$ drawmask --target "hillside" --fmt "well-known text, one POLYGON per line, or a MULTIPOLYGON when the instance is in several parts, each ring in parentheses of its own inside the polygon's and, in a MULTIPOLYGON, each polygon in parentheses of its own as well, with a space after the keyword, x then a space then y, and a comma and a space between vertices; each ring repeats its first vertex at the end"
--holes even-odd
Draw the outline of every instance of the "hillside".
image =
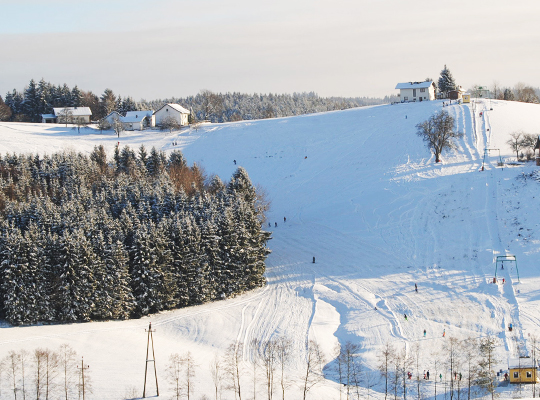
MULTIPOLYGON (((474 118, 468 105, 446 107, 456 119, 458 130, 465 133, 456 151, 443 155, 443 162, 437 165, 416 133, 415 125, 443 107, 440 101, 411 104, 387 105, 287 118, 205 125, 198 131, 123 133, 119 140, 113 133, 81 132, 56 125, 0 123, 0 155, 9 152, 51 153, 64 148, 87 152, 102 143, 111 156, 115 144, 158 148, 166 151, 181 148, 189 163, 199 162, 207 172, 228 180, 238 165, 245 167, 253 182, 264 187, 273 205, 268 217, 272 234, 266 287, 233 299, 133 320, 65 325, 14 327, 3 324, 0 331, 0 359, 13 349, 57 348, 67 342, 90 364, 95 399, 119 399, 142 393, 146 338, 145 330, 152 321, 161 394, 168 395, 165 369, 170 354, 191 351, 199 365, 195 381, 195 398, 214 395, 208 365, 215 353, 222 355, 231 343, 243 343, 247 371, 253 351, 251 341, 285 336, 294 341, 294 352, 289 374, 293 377, 301 375, 307 339, 317 340, 330 360, 335 357, 335 344, 350 341, 360 344, 366 372, 377 370, 377 354, 387 340, 401 349, 419 342, 422 355, 421 370, 432 368, 433 354, 449 338, 496 336, 500 368, 505 370, 508 357, 517 356, 518 346, 528 346, 529 335, 538 334, 540 325, 538 254, 540 250, 540 227, 535 218, 540 184, 527 175, 539 168, 531 165, 497 168, 498 152, 493 152, 480 172, 485 148, 499 149, 506 160, 513 156, 505 142, 512 131, 538 133, 540 105, 498 101, 478 104, 474 118), (519 283, 516 268, 505 268, 496 274, 507 283, 492 284, 496 255, 516 254, 519 268, 519 283), (515 328, 511 333, 505 327, 511 322, 515 328)), ((309 393, 312 399, 339 398, 338 385, 329 379, 309 393)), ((377 383, 369 395, 384 399, 384 387, 377 383)), ((248 388, 250 371, 246 372, 244 385, 248 388)), ((502 397, 512 397, 509 388, 502 397)))

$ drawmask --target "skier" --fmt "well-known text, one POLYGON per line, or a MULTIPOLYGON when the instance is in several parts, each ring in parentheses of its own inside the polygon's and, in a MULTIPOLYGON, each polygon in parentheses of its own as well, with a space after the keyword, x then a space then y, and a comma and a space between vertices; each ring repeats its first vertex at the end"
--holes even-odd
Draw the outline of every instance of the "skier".
POLYGON ((313 259, 312 263, 315 263, 315 257, 313 255, 313 259))
POLYGON ((415 282, 415 291, 418 292, 417 284, 415 282))
POLYGON ((459 381, 463 380, 462 379, 462 374, 460 371, 459 376, 459 381))
POLYGON ((236 164, 236 160, 233 160, 234 164, 235 166, 236 164))
POLYGON ((284 217, 284 224, 286 221, 286 217, 284 217))
POLYGON ((443 337, 445 337, 445 329, 443 329, 443 337))
POLYGON ((405 313, 404 316, 405 320, 407 320, 407 315, 405 313))
POLYGON ((424 328, 423 335, 424 333, 424 339, 426 336, 426 331, 424 328))
POLYGON ((268 223, 268 226, 271 227, 271 223, 268 223))
POLYGON ((438 376, 440 377, 440 381, 442 382, 442 373, 438 376))
POLYGON ((424 377, 423 379, 426 380, 426 372, 424 369, 424 375, 423 373, 424 377))
POLYGON ((277 222, 275 222, 275 227, 277 227, 277 222))
POLYGON ((427 378, 428 381, 429 379, 429 375, 430 377, 429 369, 426 374, 427 378))

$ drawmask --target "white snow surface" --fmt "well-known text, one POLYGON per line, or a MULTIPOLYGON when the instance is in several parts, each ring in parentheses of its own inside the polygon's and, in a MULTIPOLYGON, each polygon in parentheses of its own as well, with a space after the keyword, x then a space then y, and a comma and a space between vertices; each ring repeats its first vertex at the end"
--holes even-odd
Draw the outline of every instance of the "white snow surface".
MULTIPOLYGON (((228 180, 238 165, 245 167, 254 183, 264 187, 272 203, 268 218, 272 232, 265 287, 232 299, 158 314, 135 320, 20 327, 0 324, 0 359, 11 350, 46 348, 56 349, 65 342, 72 346, 90 367, 95 399, 122 399, 142 394, 147 340, 146 328, 152 323, 160 391, 163 398, 173 394, 165 376, 169 354, 192 352, 198 365, 195 381, 195 398, 214 395, 208 366, 215 354, 222 356, 231 343, 244 345, 245 368, 243 392, 251 397, 252 339, 266 340, 284 335, 294 342, 294 360, 287 373, 299 383, 308 339, 319 342, 330 364, 336 355, 336 344, 349 341, 360 344, 366 372, 377 370, 377 355, 386 341, 401 349, 420 343, 422 369, 433 369, 434 354, 450 336, 460 339, 495 335, 501 370, 507 368, 508 359, 518 356, 517 346, 529 345, 529 335, 538 334, 540 323, 540 293, 538 200, 540 183, 525 176, 539 169, 530 163, 500 169, 498 151, 491 151, 481 172, 484 148, 499 149, 505 161, 516 158, 505 143, 512 131, 538 132, 540 125, 540 105, 495 101, 478 102, 475 117, 470 105, 453 105, 444 108, 455 117, 458 130, 465 133, 456 150, 444 154, 438 165, 416 132, 415 126, 443 107, 440 101, 369 107, 296 117, 204 125, 199 130, 123 132, 119 139, 113 133, 87 129, 80 131, 49 124, 0 123, 0 153, 25 152, 48 154, 65 149, 89 153, 95 145, 103 144, 111 157, 116 143, 137 148, 142 144, 168 152, 181 148, 190 164, 197 161, 207 172, 228 180), (510 264, 496 273, 500 280, 493 285, 496 255, 516 254, 519 270, 510 264), (505 328, 512 322, 513 332, 505 328)), ((339 398, 339 386, 328 372, 327 379, 308 394, 310 399, 339 398)), ((378 380, 369 395, 384 399, 384 383, 378 380)), ((301 398, 299 386, 289 388, 287 398, 301 398)), ((512 387, 500 389, 503 397, 512 397, 512 387)), ((259 397, 264 398, 265 390, 261 377, 259 397)), ((234 398, 233 392, 224 391, 223 399, 234 398)), ((431 387, 424 382, 426 394, 432 397, 431 387)))

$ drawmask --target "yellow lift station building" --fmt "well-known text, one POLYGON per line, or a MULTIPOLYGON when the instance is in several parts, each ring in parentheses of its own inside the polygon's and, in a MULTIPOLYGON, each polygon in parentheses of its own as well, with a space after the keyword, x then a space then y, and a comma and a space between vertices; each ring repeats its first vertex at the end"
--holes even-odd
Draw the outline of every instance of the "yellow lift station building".
POLYGON ((509 360, 510 383, 535 383, 537 378, 537 371, 536 367, 532 358, 528 357, 522 357, 518 358, 513 358, 509 360))

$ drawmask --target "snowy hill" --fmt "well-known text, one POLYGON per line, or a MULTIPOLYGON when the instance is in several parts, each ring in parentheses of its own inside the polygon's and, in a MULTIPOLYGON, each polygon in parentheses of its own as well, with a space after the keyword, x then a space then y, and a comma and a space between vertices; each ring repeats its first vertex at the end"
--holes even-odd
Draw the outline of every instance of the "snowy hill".
MULTIPOLYGON (((0 326, 0 359, 11 350, 59 347, 63 342, 71 345, 91 367, 95 399, 120 399, 142 394, 148 322, 152 322, 161 395, 169 393, 165 370, 170 354, 191 351, 198 365, 195 381, 196 398, 214 393, 208 365, 216 353, 222 355, 231 343, 243 343, 246 369, 244 386, 250 385, 251 342, 284 336, 294 341, 294 355, 289 373, 292 378, 301 376, 307 340, 317 340, 330 362, 336 356, 335 345, 349 341, 360 344, 366 371, 377 371, 377 356, 384 342, 411 351, 413 343, 421 344, 420 370, 433 368, 433 355, 450 336, 460 339, 495 335, 500 368, 505 369, 507 358, 518 356, 518 346, 529 346, 529 335, 538 334, 540 323, 538 254, 540 250, 540 227, 536 217, 540 183, 528 176, 539 168, 531 165, 497 168, 498 150, 486 157, 485 171, 481 171, 485 148, 499 149, 503 160, 514 157, 506 142, 511 131, 539 132, 540 105, 498 101, 478 103, 474 116, 469 105, 445 107, 456 119, 458 130, 466 133, 457 150, 444 155, 438 165, 416 133, 415 125, 443 107, 440 101, 412 104, 387 105, 288 118, 205 125, 198 131, 123 133, 119 140, 112 132, 76 131, 59 125, 0 123, 0 154, 7 152, 51 153, 64 148, 87 152, 102 143, 111 156, 115 144, 182 150, 189 163, 199 162, 207 172, 228 180, 238 164, 246 168, 253 182, 263 186, 273 204, 268 221, 273 235, 265 288, 233 299, 155 315, 138 320, 29 327, 0 326), (496 273, 504 282, 493 283, 496 255, 516 254, 520 274, 512 264, 496 273), (510 333, 506 328, 511 322, 515 329, 510 333)), ((330 379, 315 388, 308 398, 319 399, 338 398, 338 385, 330 379)), ((369 395, 384 398, 384 387, 377 383, 369 395)), ((232 392, 225 391, 223 398, 234 398, 232 392)), ((426 386, 426 395, 433 396, 430 387, 426 386)), ((510 388, 502 396, 512 397, 510 388)), ((261 399, 266 390, 261 382, 261 399)))

